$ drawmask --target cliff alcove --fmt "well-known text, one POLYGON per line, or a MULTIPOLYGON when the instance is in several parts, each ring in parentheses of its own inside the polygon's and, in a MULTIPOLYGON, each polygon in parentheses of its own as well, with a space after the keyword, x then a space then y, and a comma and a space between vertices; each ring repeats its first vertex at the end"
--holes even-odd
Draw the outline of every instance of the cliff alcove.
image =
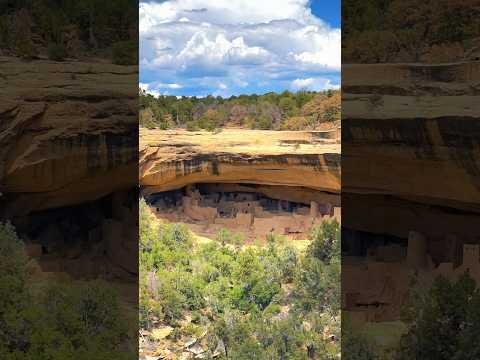
POLYGON ((0 56, 0 68, 5 86, 0 89, 2 100, 0 110, 0 219, 14 224, 19 235, 26 243, 27 250, 42 272, 52 274, 67 274, 77 278, 86 278, 99 276, 136 278, 138 267, 131 254, 137 250, 137 234, 130 234, 128 227, 136 229, 138 198, 130 194, 130 189, 135 189, 138 160, 137 83, 138 67, 114 65, 102 62, 74 61, 57 62, 48 60, 20 61, 16 58, 0 56))
POLYGON ((311 228, 325 219, 335 218, 340 219, 339 197, 331 194, 329 198, 330 202, 317 196, 308 197, 308 191, 300 189, 290 189, 279 186, 265 186, 250 184, 213 183, 192 184, 180 189, 147 195, 147 201, 158 217, 174 222, 185 222, 197 227, 199 232, 210 237, 223 228, 240 232, 250 240, 257 238, 263 238, 270 233, 286 236, 293 239, 297 238, 303 239, 311 228), (302 195, 296 197, 295 191, 302 195))
POLYGON ((342 68, 345 80, 342 84, 342 165, 344 170, 342 180, 343 225, 342 234, 342 293, 343 309, 357 322, 399 321, 402 306, 408 297, 412 273, 422 288, 427 289, 437 275, 441 275, 452 281, 468 269, 475 280, 480 284, 480 230, 478 226, 480 218, 479 133, 478 85, 480 78, 480 64, 477 60, 445 64, 381 64, 347 65, 342 68))
POLYGON ((123 191, 110 194, 95 201, 81 204, 32 212, 26 215, 13 217, 11 221, 20 237, 25 243, 26 252, 36 263, 43 273, 66 274, 74 278, 81 279, 95 278, 99 276, 110 279, 126 279, 133 278, 138 271, 138 262, 130 255, 137 250, 137 215, 138 211, 136 191, 123 191))
POLYGON ((196 233, 212 238, 222 227, 244 234, 247 240, 261 239, 271 232, 293 238, 305 238, 310 228, 324 219, 334 217, 340 220, 340 146, 335 136, 336 132, 306 131, 302 132, 225 129, 218 133, 177 130, 166 131, 140 129, 140 167, 139 171, 141 192, 160 218, 175 222, 186 222, 196 233))

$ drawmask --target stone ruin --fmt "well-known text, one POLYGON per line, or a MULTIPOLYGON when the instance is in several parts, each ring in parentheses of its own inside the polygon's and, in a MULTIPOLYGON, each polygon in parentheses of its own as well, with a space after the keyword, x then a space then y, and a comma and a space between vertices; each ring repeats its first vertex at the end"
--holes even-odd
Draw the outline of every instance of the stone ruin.
POLYGON ((361 324, 368 322, 399 321, 401 309, 407 298, 413 275, 423 287, 428 288, 436 277, 440 275, 450 280, 454 280, 466 272, 480 285, 480 244, 474 244, 464 243, 454 235, 450 235, 440 240, 430 240, 418 232, 410 231, 407 247, 394 243, 368 248, 365 256, 342 256, 342 306, 344 313, 348 315, 354 323, 361 324))
POLYGON ((137 194, 133 192, 117 192, 95 202, 68 208, 54 209, 32 214, 23 218, 17 218, 15 224, 20 236, 25 242, 26 253, 38 264, 41 273, 74 278, 85 279, 100 277, 111 279, 131 280, 136 278, 138 271, 138 259, 131 254, 138 251, 138 205, 137 194))
POLYGON ((335 207, 328 203, 319 203, 312 201, 308 204, 270 198, 262 194, 254 192, 227 192, 213 186, 213 192, 212 186, 190 185, 181 190, 165 193, 156 194, 148 200, 153 208, 160 214, 165 214, 166 211, 180 211, 190 220, 202 223, 216 225, 227 228, 249 231, 256 237, 272 233, 280 235, 304 234, 313 226, 325 220, 335 218, 340 223, 340 207, 335 207))

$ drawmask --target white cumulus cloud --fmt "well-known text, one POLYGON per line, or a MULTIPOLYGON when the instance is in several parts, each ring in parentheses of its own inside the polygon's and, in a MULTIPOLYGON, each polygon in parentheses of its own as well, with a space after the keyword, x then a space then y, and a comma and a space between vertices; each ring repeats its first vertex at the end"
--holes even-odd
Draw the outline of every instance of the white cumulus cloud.
POLYGON ((170 89, 177 90, 181 89, 193 93, 195 88, 202 93, 210 93, 219 80, 231 90, 258 91, 261 83, 263 88, 296 87, 294 81, 309 78, 316 78, 328 74, 335 78, 339 78, 340 62, 340 29, 332 28, 319 18, 313 15, 309 6, 309 0, 265 0, 261 1, 243 0, 170 0, 159 2, 141 0, 139 9, 140 23, 140 50, 141 80, 145 83, 181 84, 184 86, 170 89))
POLYGON ((314 78, 296 79, 291 82, 290 88, 293 90, 300 90, 304 89, 309 90, 316 90, 337 89, 341 86, 338 84, 332 83, 331 79, 325 78, 318 77, 320 78, 314 78))
POLYGON ((313 84, 314 83, 314 79, 312 78, 307 78, 305 79, 295 79, 292 83, 292 87, 296 89, 300 89, 307 88, 313 84))

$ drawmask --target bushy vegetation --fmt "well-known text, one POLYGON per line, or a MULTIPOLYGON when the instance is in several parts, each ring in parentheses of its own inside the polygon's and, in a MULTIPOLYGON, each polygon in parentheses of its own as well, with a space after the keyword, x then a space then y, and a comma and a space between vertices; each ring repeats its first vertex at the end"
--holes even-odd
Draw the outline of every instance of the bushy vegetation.
POLYGON ((32 59, 41 55, 46 55, 53 60, 62 60, 68 57, 81 57, 93 55, 107 57, 113 45, 113 61, 122 64, 136 62, 132 54, 137 53, 138 21, 138 10, 137 3, 129 0, 109 1, 91 0, 18 0, 0 2, 0 46, 4 54, 17 55, 28 59, 32 59))
POLYGON ((480 291, 474 280, 467 271, 456 280, 449 280, 441 276, 436 277, 431 286, 426 286, 413 276, 408 300, 402 310, 402 322, 407 326, 399 335, 399 342, 397 339, 387 347, 378 344, 378 340, 373 338, 363 329, 353 330, 349 323, 342 323, 342 357, 351 360, 388 359, 405 360, 409 359, 446 360, 475 359, 480 358, 480 346, 476 341, 480 335, 478 324, 480 320, 480 291))
POLYGON ((128 328, 122 316, 116 294, 105 283, 98 281, 75 284, 66 284, 48 283, 44 285, 33 287, 29 285, 30 272, 22 241, 17 236, 13 227, 9 224, 0 224, 0 358, 7 360, 21 359, 32 360, 89 359, 100 360, 129 359, 136 355, 134 346, 128 346, 128 328))
POLYGON ((268 237, 268 243, 263 246, 240 246, 243 239, 225 230, 218 232, 216 240, 205 243, 197 243, 186 226, 179 224, 158 224, 151 216, 147 204, 142 200, 140 204, 140 317, 141 327, 148 329, 168 325, 175 329, 169 337, 172 344, 183 337, 196 336, 207 330, 207 353, 212 355, 219 343, 224 344, 225 351, 220 359, 334 359, 339 351, 339 344, 330 337, 339 338, 340 259, 339 254, 339 227, 337 222, 327 223, 314 231, 310 245, 306 251, 299 251, 273 235, 268 237), (326 258, 316 250, 323 244, 332 244, 326 258), (191 320, 187 327, 184 320, 190 316, 191 320), (328 337, 325 332, 328 326, 328 337))
POLYGON ((112 63, 120 65, 133 65, 138 64, 138 44, 134 41, 129 40, 117 42, 113 44, 112 51, 112 63))
POLYGON ((357 1, 347 0, 342 3, 342 56, 344 62, 360 62, 365 63, 414 61, 437 62, 444 62, 462 59, 472 47, 472 40, 480 36, 480 27, 477 22, 480 14, 480 7, 477 1, 473 0, 460 1, 438 0, 429 0, 420 2, 412 0, 377 0, 357 1))
POLYGON ((333 123, 340 120, 340 92, 331 90, 320 92, 301 91, 294 93, 287 91, 280 94, 274 93, 269 93, 262 95, 244 95, 227 98, 208 96, 203 98, 191 97, 161 96, 157 98, 140 90, 140 124, 145 127, 165 129, 177 127, 182 127, 192 131, 203 129, 212 131, 218 128, 229 126, 257 129, 293 130, 316 129, 323 123, 333 123))
POLYGON ((480 334, 480 329, 478 325, 480 318, 480 291, 475 281, 469 274, 465 273, 457 281, 450 281, 440 276, 435 279, 433 286, 426 290, 418 285, 413 287, 409 302, 404 310, 403 320, 407 323, 409 330, 401 339, 399 349, 395 358, 399 360, 408 359, 459 359, 476 359, 480 357, 480 346, 476 340, 480 334))
POLYGON ((382 358, 379 354, 378 347, 379 346, 375 347, 373 341, 362 333, 357 330, 354 330, 350 324, 343 319, 342 328, 342 360, 381 360, 382 358))
POLYGON ((64 45, 60 44, 53 43, 48 46, 48 57, 50 60, 59 61, 63 61, 67 56, 67 51, 64 45))

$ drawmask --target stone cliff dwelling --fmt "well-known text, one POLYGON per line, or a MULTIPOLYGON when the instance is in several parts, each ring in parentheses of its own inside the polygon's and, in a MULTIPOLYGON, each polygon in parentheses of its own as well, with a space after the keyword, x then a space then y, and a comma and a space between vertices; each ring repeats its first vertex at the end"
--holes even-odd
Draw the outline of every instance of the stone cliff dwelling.
POLYGON ((147 197, 147 200, 154 209, 159 217, 174 221, 183 221, 188 223, 200 225, 200 233, 213 234, 221 228, 226 228, 244 233, 250 239, 261 238, 270 233, 287 236, 291 238, 305 238, 305 234, 313 225, 321 223, 325 219, 335 218, 340 222, 340 208, 328 203, 319 203, 315 201, 306 201, 298 202, 277 198, 273 198, 257 191, 255 185, 216 184, 207 183, 203 184, 193 184, 178 190, 153 194, 147 197))
POLYGON ((2 87, 0 154, 0 220, 12 222, 18 234, 26 243, 26 249, 40 276, 86 278, 105 277, 109 279, 126 279, 134 285, 137 281, 138 263, 134 254, 138 253, 138 193, 137 188, 138 148, 137 86, 138 67, 109 65, 99 62, 60 63, 43 60, 32 62, 21 62, 2 59, 0 70, 7 85, 2 87))
POLYGON ((479 152, 480 126, 478 104, 471 106, 474 85, 480 80, 480 62, 462 62, 443 64, 362 64, 348 65, 342 70, 345 77, 342 87, 342 167, 348 171, 342 177, 342 204, 344 208, 342 236, 342 296, 344 313, 359 322, 399 320, 401 307, 408 295, 411 276, 415 276, 421 287, 427 289, 437 274, 452 279, 467 271, 480 284, 479 246, 480 242, 480 190, 479 152))
POLYGON ((373 235, 367 236, 363 234, 364 243, 356 242, 354 234, 343 234, 346 238, 343 245, 344 254, 342 258, 342 287, 344 291, 342 295, 343 309, 353 321, 358 323, 392 321, 399 319, 402 306, 406 300, 412 279, 415 278, 418 283, 426 288, 440 275, 450 280, 454 280, 467 271, 477 283, 480 283, 480 244, 476 243, 472 244, 464 242, 456 236, 449 235, 439 239, 428 238, 419 232, 411 231, 408 238, 407 245, 400 239, 390 236, 373 235))
POLYGON ((211 238, 222 228, 227 228, 236 233, 241 233, 247 241, 264 238, 270 231, 293 239, 306 239, 306 232, 315 224, 326 218, 336 217, 340 221, 340 147, 337 131, 268 131, 237 129, 224 129, 219 133, 199 132, 193 133, 181 130, 162 131, 142 129, 140 133, 139 181, 142 194, 155 210, 158 217, 173 222, 185 222, 196 234, 211 238))
POLYGON ((16 228, 18 234, 25 242, 25 248, 27 253, 38 266, 38 270, 44 275, 82 279, 95 278, 99 276, 103 278, 128 280, 136 278, 135 274, 138 268, 138 261, 130 254, 137 251, 138 223, 138 203, 136 191, 115 192, 96 201, 83 204, 33 212, 27 215, 13 217, 12 221, 16 228))

